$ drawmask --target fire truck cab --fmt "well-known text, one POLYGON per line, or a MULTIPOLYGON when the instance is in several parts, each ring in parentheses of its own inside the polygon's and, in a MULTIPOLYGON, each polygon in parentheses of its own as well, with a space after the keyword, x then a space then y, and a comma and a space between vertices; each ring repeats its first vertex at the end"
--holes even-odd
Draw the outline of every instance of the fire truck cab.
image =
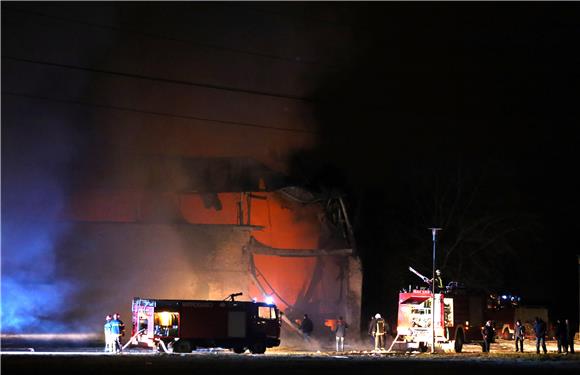
POLYGON ((242 353, 247 349, 253 353, 262 354, 268 348, 280 345, 280 312, 276 306, 258 302, 232 301, 186 300, 173 300, 134 298, 132 302, 132 332, 131 345, 162 349, 179 353, 188 353, 199 347, 218 347, 230 349, 237 353, 242 353))

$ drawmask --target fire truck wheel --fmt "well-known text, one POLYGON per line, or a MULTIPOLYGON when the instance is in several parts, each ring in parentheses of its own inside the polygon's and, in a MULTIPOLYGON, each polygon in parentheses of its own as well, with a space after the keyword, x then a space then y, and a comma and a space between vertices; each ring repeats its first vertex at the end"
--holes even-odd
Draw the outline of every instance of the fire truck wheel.
POLYGON ((246 349, 243 347, 241 346, 237 346, 233 348, 234 353, 239 354, 240 354, 244 353, 246 349))
POLYGON ((192 346, 190 342, 186 340, 180 340, 176 342, 175 342, 173 346, 173 351, 176 353, 191 353, 192 351, 192 346))
POLYGON ((260 342, 256 342, 250 346, 250 349, 251 353, 256 354, 261 354, 265 353, 266 349, 266 345, 264 343, 260 342))
POLYGON ((419 351, 423 353, 428 351, 428 345, 424 342, 420 342, 419 345, 419 351))
POLYGON ((464 335, 462 330, 458 330, 456 334, 455 342, 454 344, 454 348, 456 353, 461 353, 464 341, 464 335))

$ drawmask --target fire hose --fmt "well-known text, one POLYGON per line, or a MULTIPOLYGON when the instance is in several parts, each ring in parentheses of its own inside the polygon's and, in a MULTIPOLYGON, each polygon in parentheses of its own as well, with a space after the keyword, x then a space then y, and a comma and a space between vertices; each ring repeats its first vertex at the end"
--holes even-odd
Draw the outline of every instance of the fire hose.
POLYGON ((163 340, 159 340, 159 346, 161 347, 165 354, 166 353, 170 353, 165 344, 163 340))
MULTIPOLYGON (((266 291, 257 278, 256 274, 256 270, 252 258, 251 263, 251 270, 250 275, 252 280, 261 293, 266 294, 266 291)), ((287 324, 289 328, 298 334, 304 339, 304 334, 286 315, 282 314, 280 319, 287 324)), ((320 346, 319 341, 311 337, 308 338, 314 344, 320 346)), ((292 306, 285 302, 290 308, 292 306)))
POLYGON ((144 329, 137 331, 127 342, 122 348, 122 350, 126 349, 131 343, 135 337, 144 331, 146 330, 144 329))
MULTIPOLYGON (((146 329, 142 329, 142 330, 137 331, 127 342, 122 348, 122 350, 126 349, 137 336, 143 332, 147 330, 146 329)), ((166 353, 170 353, 163 340, 159 340, 159 345, 165 354, 166 353)))

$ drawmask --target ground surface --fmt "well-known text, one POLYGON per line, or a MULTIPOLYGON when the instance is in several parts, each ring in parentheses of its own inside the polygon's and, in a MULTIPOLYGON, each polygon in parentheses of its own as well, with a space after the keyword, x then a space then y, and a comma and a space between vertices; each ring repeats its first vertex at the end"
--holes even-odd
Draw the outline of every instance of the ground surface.
POLYGON ((187 373, 206 374, 252 374, 266 371, 278 373, 307 374, 383 374, 394 373, 413 374, 417 373, 434 374, 520 374, 561 373, 580 374, 580 354, 568 355, 557 354, 554 343, 549 343, 549 354, 537 356, 531 345, 527 347, 533 350, 522 354, 512 352, 513 341, 503 341, 493 344, 491 353, 482 353, 478 345, 466 345, 464 353, 376 353, 366 350, 349 350, 339 353, 328 350, 307 350, 295 347, 283 347, 270 350, 264 355, 236 354, 223 350, 200 350, 190 354, 161 354, 141 349, 130 349, 121 354, 105 354, 97 344, 67 346, 61 343, 3 341, 1 361, 2 374, 66 374, 70 373, 87 374, 179 374, 187 373), (33 347, 21 344, 35 344, 33 347))

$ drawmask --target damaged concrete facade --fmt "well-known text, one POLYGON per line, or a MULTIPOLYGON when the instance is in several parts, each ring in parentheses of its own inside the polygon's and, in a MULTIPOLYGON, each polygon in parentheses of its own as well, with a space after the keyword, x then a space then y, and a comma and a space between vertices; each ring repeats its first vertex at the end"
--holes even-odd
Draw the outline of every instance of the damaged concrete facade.
MULTIPOLYGON (((63 218, 76 225, 61 251, 66 252, 74 247, 83 257, 75 260, 75 269, 84 271, 61 270, 67 277, 89 280, 82 292, 104 298, 100 302, 111 309, 120 306, 127 308, 132 297, 199 299, 222 299, 231 293, 242 292, 244 299, 264 300, 265 296, 272 296, 276 304, 286 313, 286 324, 295 324, 307 312, 318 327, 317 334, 323 337, 331 335, 332 321, 342 316, 356 328, 360 323, 362 276, 360 262, 350 241, 344 210, 328 212, 329 208, 342 206, 311 196, 312 202, 296 202, 282 189, 277 191, 233 192, 209 194, 175 193, 156 194, 164 207, 180 214, 180 219, 169 222, 139 216, 152 211, 147 205, 159 206, 159 202, 136 200, 122 203, 115 193, 79 192, 63 218), (117 259, 108 265, 101 259, 117 259), (115 201, 115 211, 106 207, 115 201), (115 294, 109 296, 106 290, 116 290, 115 294), (329 217, 339 218, 333 223, 329 217), (102 282, 93 282, 100 277, 102 282)), ((294 187, 291 191, 308 193, 294 187)))

